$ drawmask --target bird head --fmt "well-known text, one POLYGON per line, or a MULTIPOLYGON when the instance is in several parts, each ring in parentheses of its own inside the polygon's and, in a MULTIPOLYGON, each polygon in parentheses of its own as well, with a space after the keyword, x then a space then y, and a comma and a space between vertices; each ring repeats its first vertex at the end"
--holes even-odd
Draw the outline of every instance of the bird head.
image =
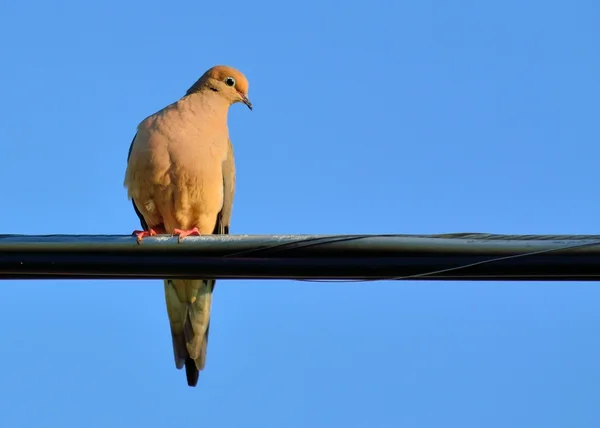
POLYGON ((241 102, 245 104, 252 111, 252 104, 248 98, 248 92, 249 84, 247 79, 244 74, 232 67, 221 65, 217 65, 206 71, 202 76, 188 91, 186 95, 203 89, 216 92, 228 100, 230 104, 241 102))

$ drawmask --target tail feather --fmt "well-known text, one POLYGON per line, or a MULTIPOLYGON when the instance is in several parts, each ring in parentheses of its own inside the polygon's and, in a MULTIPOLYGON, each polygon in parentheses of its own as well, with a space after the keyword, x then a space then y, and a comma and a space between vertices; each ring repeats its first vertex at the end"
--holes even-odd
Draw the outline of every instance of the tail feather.
POLYGON ((181 335, 174 335, 172 331, 173 350, 176 368, 178 369, 182 369, 185 363, 188 356, 187 350, 185 344, 185 338, 181 335))
POLYGON ((196 387, 199 377, 199 371, 196 366, 196 363, 192 359, 188 357, 185 362, 186 373, 186 377, 188 386, 192 387, 196 387))
POLYGON ((212 291, 214 287, 214 280, 165 280, 165 294, 173 342, 173 348, 176 368, 181 369, 185 365, 188 385, 195 386, 198 380, 199 372, 205 367, 210 319, 210 312, 212 297, 212 291))

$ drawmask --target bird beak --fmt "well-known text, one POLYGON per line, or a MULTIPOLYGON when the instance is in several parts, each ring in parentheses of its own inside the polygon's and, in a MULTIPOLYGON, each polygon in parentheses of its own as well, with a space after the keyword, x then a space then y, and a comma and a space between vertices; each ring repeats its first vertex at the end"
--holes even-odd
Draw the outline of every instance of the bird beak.
POLYGON ((241 100, 251 111, 252 109, 252 104, 248 98, 248 97, 241 93, 240 94, 241 100))

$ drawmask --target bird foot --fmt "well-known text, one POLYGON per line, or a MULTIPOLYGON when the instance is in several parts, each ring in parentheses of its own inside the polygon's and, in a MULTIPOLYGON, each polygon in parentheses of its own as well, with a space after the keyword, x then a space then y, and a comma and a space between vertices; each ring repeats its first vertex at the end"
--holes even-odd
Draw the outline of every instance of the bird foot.
POLYGON ((178 242, 181 242, 181 239, 186 237, 189 236, 200 236, 200 233, 197 227, 192 228, 194 229, 184 230, 175 228, 172 234, 173 236, 178 235, 178 242))
POLYGON ((137 243, 141 245, 143 238, 150 236, 155 236, 158 234, 154 229, 150 228, 149 231, 146 231, 136 230, 131 234, 137 237, 137 243))

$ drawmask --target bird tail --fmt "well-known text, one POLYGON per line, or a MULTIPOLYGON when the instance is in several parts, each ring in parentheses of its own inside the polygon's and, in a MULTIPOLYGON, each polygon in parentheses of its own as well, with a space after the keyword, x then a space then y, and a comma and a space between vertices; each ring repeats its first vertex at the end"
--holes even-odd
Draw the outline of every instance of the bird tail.
POLYGON ((189 386, 196 386, 199 374, 205 365, 209 331, 212 294, 215 284, 215 280, 192 279, 194 280, 180 279, 174 280, 164 279, 166 305, 170 323, 176 369, 182 369, 185 365, 187 381, 189 386))

